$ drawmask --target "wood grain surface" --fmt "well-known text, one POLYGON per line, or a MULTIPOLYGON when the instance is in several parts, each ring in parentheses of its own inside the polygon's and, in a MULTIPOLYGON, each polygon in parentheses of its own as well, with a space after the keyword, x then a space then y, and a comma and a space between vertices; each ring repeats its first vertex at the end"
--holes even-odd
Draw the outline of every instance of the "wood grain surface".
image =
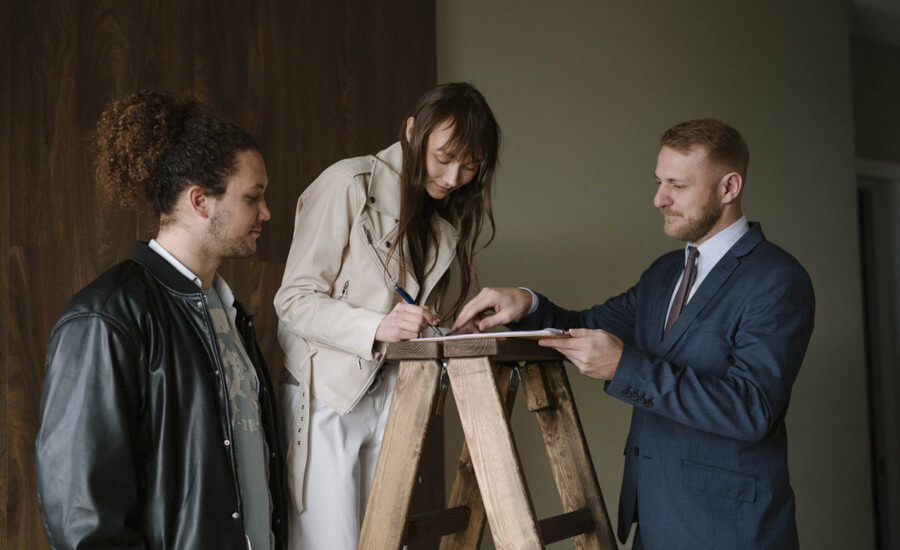
POLYGON ((270 185, 267 197, 274 218, 265 227, 255 259, 228 263, 220 270, 239 298, 256 316, 261 345, 273 376, 280 374, 282 355, 275 337, 276 320, 271 303, 280 281, 292 234, 294 206, 299 193, 328 165, 346 157, 377 152, 397 139, 400 125, 420 94, 435 82, 434 2, 391 0, 376 3, 257 0, 238 1, 34 0, 27 2, 0 1, 0 249, 5 253, 0 274, 0 509, 0 549, 46 549, 35 498, 34 449, 45 351, 50 329, 71 295, 109 267, 131 256, 135 240, 153 237, 152 219, 108 205, 92 181, 93 133, 100 112, 109 101, 142 86, 177 93, 192 89, 201 93, 216 112, 248 130, 258 139, 266 161, 270 185))
POLYGON ((554 349, 540 346, 537 341, 529 339, 509 338, 499 337, 501 338, 487 338, 448 340, 443 343, 443 352, 445 357, 473 357, 490 356, 495 362, 509 362, 547 360, 556 360, 562 357, 560 353, 554 349))
MULTIPOLYGON (((470 513, 466 530, 442 537, 439 550, 464 550, 478 547, 483 536, 484 528, 486 524, 486 512, 478 485, 470 452, 464 439, 447 507, 451 508, 459 506, 469 507, 470 513)), ((511 374, 511 367, 502 365, 494 365, 493 370, 493 376, 499 396, 504 396, 504 404, 505 414, 508 419, 513 409, 517 391, 515 387, 510 390, 511 374)))
POLYGON ((577 549, 614 550, 618 548, 602 494, 600 490, 595 471, 563 363, 549 362, 527 364, 521 371, 542 371, 543 377, 528 376, 521 379, 526 392, 534 394, 545 391, 550 394, 551 407, 535 409, 553 475, 565 514, 585 507, 589 509, 596 528, 587 533, 572 538, 573 547, 577 549))
POLYGON ((394 361, 416 359, 438 359, 442 357, 442 345, 438 342, 426 342, 405 341, 388 344, 385 356, 388 361, 394 361))
MULTIPOLYGON (((9 188, 11 171, 10 158, 10 142, 11 90, 10 86, 11 72, 10 8, 8 0, 0 0, 0 107, 0 119, 0 251, 6 254, 9 249, 9 226, 6 222, 9 218, 9 188)), ((5 255, 0 263, 0 550, 7 549, 8 487, 7 480, 9 449, 8 402, 8 343, 9 293, 8 266, 5 255)))
POLYGON ((539 364, 529 363, 519 369, 520 375, 528 409, 532 412, 551 406, 551 398, 548 394, 543 370, 539 364))
POLYGON ((361 528, 359 549, 401 549, 411 497, 415 484, 415 478, 436 395, 441 367, 440 362, 433 360, 403 361, 400 366, 366 510, 365 517, 361 528))
POLYGON ((542 548, 533 507, 507 417, 505 397, 497 389, 490 359, 486 357, 449 359, 447 368, 464 433, 496 547, 502 549, 535 549, 542 548))

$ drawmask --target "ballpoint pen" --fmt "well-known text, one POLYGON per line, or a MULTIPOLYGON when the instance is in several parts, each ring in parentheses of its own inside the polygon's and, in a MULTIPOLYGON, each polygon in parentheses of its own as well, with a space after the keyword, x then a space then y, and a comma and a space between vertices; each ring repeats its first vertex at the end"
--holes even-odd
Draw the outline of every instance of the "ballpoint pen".
MULTIPOLYGON (((393 283, 394 288, 396 291, 407 303, 415 305, 414 301, 411 297, 399 284, 393 283)), ((439 328, 434 325, 429 324, 429 326, 436 334, 436 335, 441 337, 445 335, 443 333, 439 328)))
MULTIPOLYGON (((406 302, 416 306, 415 302, 409 294, 398 283, 392 283, 395 290, 402 298, 406 302)), ((370 246, 375 247, 370 231, 364 224, 362 228, 365 235, 370 246)), ((389 272, 385 263, 377 249, 374 251, 376 257, 382 266, 385 274, 388 274, 389 272)), ((441 337, 445 336, 441 330, 434 325, 429 324, 436 335, 441 337)))

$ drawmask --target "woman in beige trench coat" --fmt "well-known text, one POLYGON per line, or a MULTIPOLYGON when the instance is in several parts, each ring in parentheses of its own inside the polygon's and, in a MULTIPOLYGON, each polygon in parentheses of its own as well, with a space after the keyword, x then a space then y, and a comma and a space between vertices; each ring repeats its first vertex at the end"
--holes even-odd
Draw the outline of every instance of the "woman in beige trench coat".
POLYGON ((499 129, 487 103, 478 90, 466 83, 447 83, 427 91, 402 126, 400 141, 374 155, 341 160, 324 171, 301 195, 297 204, 294 234, 281 287, 274 300, 279 319, 278 338, 284 350, 286 373, 282 388, 282 413, 288 432, 288 478, 292 504, 290 548, 306 550, 352 550, 356 545, 383 433, 396 369, 383 366, 386 344, 416 337, 430 325, 440 325, 440 312, 451 318, 458 310, 475 279, 473 255, 485 219, 494 231, 491 198, 493 178, 498 161, 499 129), (447 290, 452 266, 456 269, 460 299, 442 311, 441 302, 447 290), (414 303, 404 301, 395 286, 403 287, 414 303))

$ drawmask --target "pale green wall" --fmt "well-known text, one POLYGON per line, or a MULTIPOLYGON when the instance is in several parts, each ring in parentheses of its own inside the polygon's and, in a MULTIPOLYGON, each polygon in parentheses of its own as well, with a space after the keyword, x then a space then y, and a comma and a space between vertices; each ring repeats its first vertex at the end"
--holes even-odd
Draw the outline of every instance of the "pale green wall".
MULTIPOLYGON (((872 548, 873 535, 852 131, 847 5, 842 0, 777 2, 713 1, 669 2, 437 0, 438 80, 470 80, 486 94, 505 133, 496 201, 498 233, 495 243, 478 258, 483 285, 525 285, 545 292, 567 307, 589 306, 628 288, 657 255, 680 246, 662 235, 660 217, 650 203, 656 186, 652 176, 660 133, 673 124, 697 116, 720 116, 740 129, 750 144, 752 161, 743 204, 750 219, 761 222, 767 237, 794 254, 812 275, 818 302, 815 333, 794 391, 788 419, 791 468, 802 548, 814 549, 872 548)), ((601 485, 614 520, 631 407, 602 393, 601 385, 570 372, 601 485)), ((539 517, 559 513, 559 504, 536 427, 519 402, 515 418, 520 447, 539 517)), ((449 424, 448 465, 454 464, 459 434, 449 424)))

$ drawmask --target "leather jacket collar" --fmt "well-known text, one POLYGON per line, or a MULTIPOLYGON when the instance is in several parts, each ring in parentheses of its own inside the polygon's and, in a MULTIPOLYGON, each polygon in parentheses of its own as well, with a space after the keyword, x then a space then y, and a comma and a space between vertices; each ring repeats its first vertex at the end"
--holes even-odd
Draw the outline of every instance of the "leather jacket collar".
POLYGON ((165 286, 177 292, 184 294, 200 294, 200 290, 198 286, 188 279, 163 258, 149 247, 148 243, 140 241, 136 243, 133 259, 144 267, 165 286))

